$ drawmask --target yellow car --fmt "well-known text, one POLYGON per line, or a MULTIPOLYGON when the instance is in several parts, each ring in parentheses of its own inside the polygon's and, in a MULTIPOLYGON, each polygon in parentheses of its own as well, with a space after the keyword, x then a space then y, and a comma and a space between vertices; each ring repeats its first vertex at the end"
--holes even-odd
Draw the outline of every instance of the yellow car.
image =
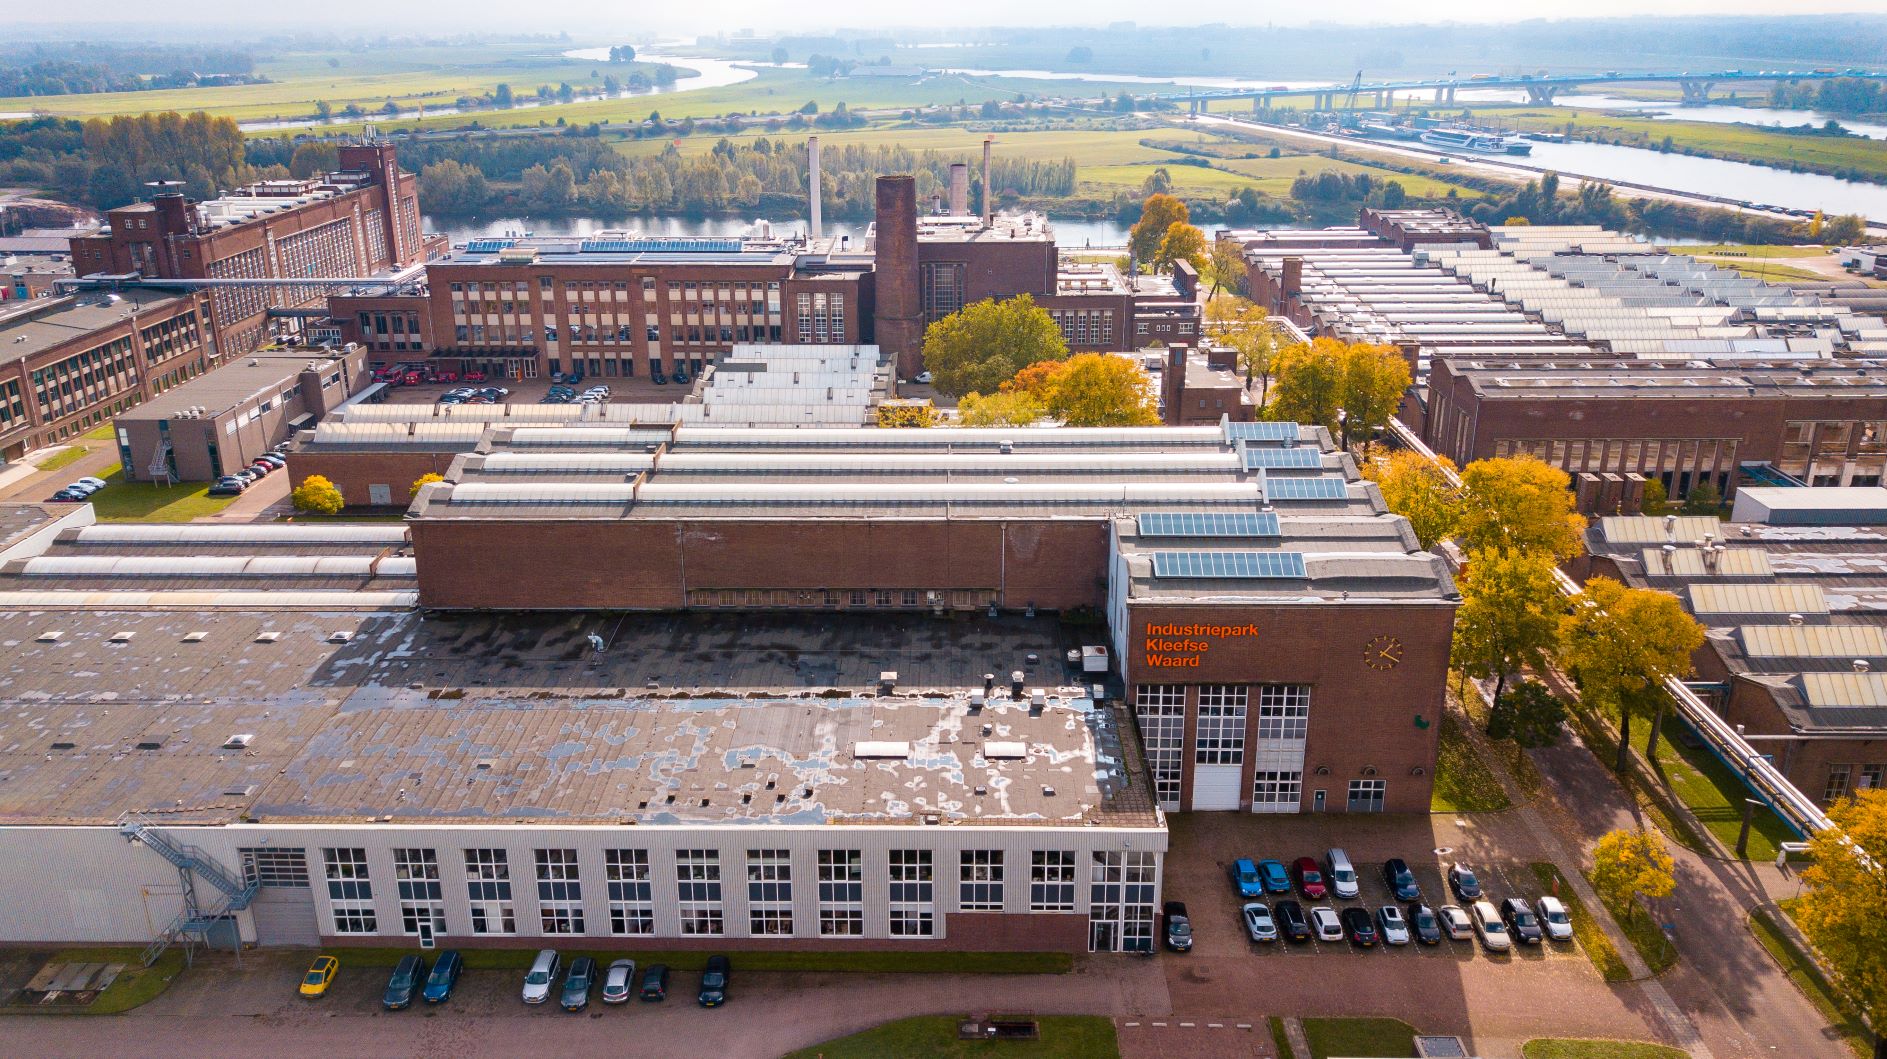
POLYGON ((317 998, 325 995, 338 971, 339 961, 335 956, 321 955, 316 958, 302 981, 299 991, 303 997, 317 998))

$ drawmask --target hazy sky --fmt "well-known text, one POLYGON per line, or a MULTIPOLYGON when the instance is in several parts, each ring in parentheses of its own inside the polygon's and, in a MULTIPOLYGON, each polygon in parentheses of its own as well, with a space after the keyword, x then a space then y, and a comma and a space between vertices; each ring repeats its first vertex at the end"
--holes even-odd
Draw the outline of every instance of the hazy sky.
MULTIPOLYGON (((687 4, 584 0, 452 0, 448 3, 391 4, 380 0, 325 0, 318 4, 259 4, 251 0, 175 0, 162 6, 166 19, 219 26, 238 38, 263 28, 320 27, 356 33, 381 28, 421 28, 446 32, 528 28, 586 37, 625 32, 689 34, 746 28, 802 31, 839 27, 1099 24, 1119 20, 1159 23, 1298 24, 1315 21, 1398 23, 1418 21, 1511 21, 1519 19, 1648 15, 1887 13, 1887 0, 1450 0, 1439 4, 1412 5, 1403 0, 1356 0, 1330 5, 1239 0, 1198 0, 1182 5, 1149 4, 1142 0, 957 0, 930 8, 928 18, 907 5, 874 0, 694 0, 687 4)), ((146 0, 87 0, 82 9, 90 26, 151 22, 155 8, 146 0)), ((9 25, 71 22, 74 7, 58 4, 12 4, 0 19, 0 30, 9 25)))

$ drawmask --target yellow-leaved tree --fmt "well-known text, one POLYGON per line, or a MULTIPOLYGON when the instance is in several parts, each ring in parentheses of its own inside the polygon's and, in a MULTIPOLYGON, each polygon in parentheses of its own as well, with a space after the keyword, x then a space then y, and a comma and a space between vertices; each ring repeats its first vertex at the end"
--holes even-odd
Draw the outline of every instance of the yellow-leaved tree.
POLYGON ((319 475, 310 475, 291 492, 291 502, 296 510, 329 515, 337 513, 345 506, 344 497, 338 488, 326 477, 319 475))
POLYGON ((1887 789, 1860 789, 1828 810, 1835 827, 1817 832, 1809 841, 1811 864, 1801 875, 1805 888, 1793 918, 1829 966, 1836 985, 1877 1029, 1887 1027, 1887 914, 1887 806, 1887 789))
POLYGON ((1524 551, 1542 551, 1562 560, 1581 554, 1585 519, 1575 511, 1568 474, 1529 455, 1474 461, 1463 470, 1462 508, 1458 532, 1459 543, 1468 550, 1495 548, 1524 551))
POLYGON ((957 418, 960 425, 972 427, 997 426, 1024 426, 1033 424, 1047 415, 1046 405, 1033 394, 1019 389, 985 395, 973 392, 964 396, 957 406, 957 418))
POLYGON ((1022 294, 1003 301, 987 299, 972 304, 933 323, 927 328, 923 348, 924 365, 933 375, 937 391, 957 397, 970 392, 992 393, 1022 369, 1039 362, 1065 359, 1069 351, 1059 327, 1048 313, 1036 306, 1030 294, 1022 294))
POLYGON ((1489 549, 1471 553, 1459 585, 1463 601, 1456 614, 1451 664, 1473 678, 1495 680, 1494 705, 1498 712, 1508 677, 1526 667, 1542 668, 1558 641, 1565 604, 1553 575, 1554 565, 1550 555, 1489 549))
POLYGON ((1650 715, 1652 727, 1646 758, 1655 760, 1658 732, 1669 696, 1662 686, 1667 679, 1680 678, 1692 672, 1692 654, 1704 644, 1705 629, 1683 609, 1676 597, 1663 591, 1628 587, 1612 578, 1591 577, 1582 596, 1574 599, 1562 624, 1560 661, 1578 680, 1583 698, 1601 709, 1617 713, 1620 738, 1614 770, 1623 773, 1628 766, 1633 715, 1650 715))
POLYGON ((1369 439, 1393 415, 1411 381, 1406 359, 1395 348, 1363 343, 1346 343, 1322 336, 1309 343, 1289 345, 1271 358, 1277 381, 1266 412, 1268 418, 1325 426, 1346 449, 1353 438, 1369 439))
POLYGON ((1153 259, 1156 270, 1163 271, 1170 269, 1175 262, 1183 260, 1191 263, 1197 273, 1204 273, 1208 265, 1208 251, 1206 238, 1200 229, 1188 223, 1171 224, 1162 237, 1153 259))
POLYGON ((1086 353, 1059 362, 1035 364, 1021 372, 1005 386, 1005 392, 1026 394, 1038 400, 1050 415, 1070 426, 1083 427, 1114 426, 1151 426, 1160 423, 1155 388, 1150 376, 1131 359, 1110 354, 1086 353))
POLYGON ((1661 898, 1670 894, 1675 886, 1674 863, 1661 835, 1647 829, 1620 829, 1609 832, 1600 838, 1593 850, 1594 865, 1591 877, 1593 885, 1615 916, 1622 912, 1629 920, 1645 914, 1638 898, 1661 898))
POLYGON ((1128 246, 1133 258, 1143 266, 1153 261, 1169 229, 1175 224, 1189 224, 1190 211, 1184 202, 1169 194, 1158 193, 1147 196, 1143 204, 1141 215, 1129 232, 1128 246))
POLYGON ((444 480, 442 475, 430 472, 421 476, 412 483, 409 492, 409 498, 416 498, 419 493, 426 485, 444 480))
POLYGON ((1454 533, 1459 520, 1461 505, 1460 490, 1449 481, 1446 472, 1455 470, 1452 461, 1438 455, 1433 462, 1412 450, 1396 450, 1385 459, 1366 463, 1363 468, 1363 475, 1376 483, 1390 511, 1408 519, 1422 548, 1431 549, 1454 533))

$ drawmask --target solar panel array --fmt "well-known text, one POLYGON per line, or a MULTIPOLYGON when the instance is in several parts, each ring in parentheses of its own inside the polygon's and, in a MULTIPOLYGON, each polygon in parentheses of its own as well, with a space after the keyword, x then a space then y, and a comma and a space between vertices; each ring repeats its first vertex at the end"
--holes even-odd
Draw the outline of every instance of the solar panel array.
POLYGON ((515 245, 515 240, 507 239, 481 239, 468 242, 465 248, 468 253, 495 253, 511 247, 515 245))
POLYGON ((1223 552, 1192 551, 1156 551, 1151 554, 1154 577, 1164 578, 1293 579, 1303 579, 1308 577, 1303 553, 1280 551, 1223 552))
POLYGON ((585 240, 580 245, 580 252, 655 253, 690 252, 721 253, 739 253, 743 248, 743 240, 739 238, 702 238, 676 237, 670 238, 609 239, 585 240))
POLYGON ((1247 469, 1320 469, 1322 465, 1322 455, 1316 448, 1290 448, 1282 449, 1248 448, 1245 452, 1245 465, 1247 469))
POLYGON ((1287 422, 1230 422, 1225 425, 1226 437, 1228 441, 1295 442, 1299 437, 1299 424, 1287 422))
POLYGON ((1347 499, 1346 482, 1332 478, 1267 478, 1265 484, 1265 495, 1268 502, 1301 500, 1306 501, 1347 499))
POLYGON ((1137 515, 1138 532, 1144 537, 1278 537, 1282 531, 1276 514, 1248 512, 1150 512, 1137 515))

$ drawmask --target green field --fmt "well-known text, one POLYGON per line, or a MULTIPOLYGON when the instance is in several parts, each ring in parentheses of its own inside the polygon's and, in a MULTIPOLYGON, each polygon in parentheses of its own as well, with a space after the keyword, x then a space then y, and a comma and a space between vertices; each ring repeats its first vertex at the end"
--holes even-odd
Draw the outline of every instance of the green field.
POLYGON ((115 468, 103 476, 108 485, 88 499, 100 521, 186 522, 219 512, 236 498, 232 497, 211 497, 207 495, 210 483, 183 483, 167 486, 153 483, 125 481, 122 468, 115 468))
POLYGON ((1108 1018, 1094 1016, 1053 1016, 1038 1018, 1039 1039, 1012 1041, 961 1040, 957 1033, 958 1020, 947 1015, 904 1019, 788 1054, 784 1059, 981 1059, 986 1056, 1005 1059, 1117 1059, 1119 1052, 1114 1026, 1108 1018))
POLYGON ((1525 1043, 1522 1052, 1524 1059, 1686 1059, 1688 1053, 1676 1048, 1652 1043, 1611 1040, 1562 1039, 1536 1039, 1525 1043))
POLYGON ((1500 811, 1511 807, 1511 802, 1500 782, 1463 731, 1454 713, 1448 711, 1443 715, 1431 802, 1431 813, 1500 811))
POLYGON ((1790 134, 1743 125, 1680 121, 1618 115, 1611 112, 1562 108, 1475 108, 1475 116, 1524 131, 1537 130, 1562 131, 1571 123, 1578 137, 1620 142, 1630 146, 1657 146, 1668 137, 1679 147, 1721 158, 1785 166, 1795 162, 1816 171, 1851 170, 1887 179, 1887 151, 1877 139, 1790 134))
POLYGON ((1388 1018, 1305 1018, 1302 1025, 1314 1059, 1329 1059, 1339 1057, 1405 1057, 1414 1054, 1414 1028, 1399 1020, 1388 1018))

